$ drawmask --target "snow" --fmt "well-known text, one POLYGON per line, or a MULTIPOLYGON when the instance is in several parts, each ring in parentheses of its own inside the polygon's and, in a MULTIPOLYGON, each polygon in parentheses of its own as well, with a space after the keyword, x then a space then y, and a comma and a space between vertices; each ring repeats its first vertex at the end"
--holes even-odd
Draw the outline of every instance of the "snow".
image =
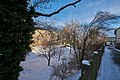
MULTIPOLYGON (((40 57, 40 55, 38 55, 39 51, 41 48, 42 47, 37 47, 32 51, 34 52, 30 52, 26 57, 24 62, 23 60, 20 65, 24 70, 20 72, 20 75, 18 79, 21 80, 50 80, 50 78, 52 67, 48 66, 47 63, 47 59, 43 57, 40 57)), ((51 59, 51 65, 58 64, 62 63, 62 59, 65 58, 67 59, 66 62, 70 62, 68 61, 72 58, 72 54, 70 54, 70 50, 69 49, 71 48, 67 47, 63 47, 62 50, 64 54, 61 55, 61 58, 59 62, 58 58, 58 54, 57 54, 53 57, 51 59)), ((68 77, 68 80, 76 80, 78 79, 80 75, 80 71, 78 72, 77 72, 71 76, 68 77)), ((58 48, 58 52, 59 54, 59 50, 58 48)), ((73 53, 73 49, 71 52, 73 53)), ((56 78, 55 80, 57 80, 56 78)))
POLYGON ((89 67, 90 64, 88 60, 84 60, 83 59, 82 64, 88 65, 89 67))
POLYGON ((109 50, 107 46, 105 49, 105 51, 103 55, 102 60, 98 74, 97 79, 98 80, 120 80, 120 71, 118 66, 114 64, 114 62, 112 60, 112 56, 110 55, 112 52, 110 49, 109 50))
POLYGON ((98 51, 94 51, 94 54, 98 54, 98 51))
POLYGON ((75 75, 70 76, 67 80, 78 80, 81 75, 81 70, 79 70, 79 71, 74 74, 75 75))
POLYGON ((114 47, 112 48, 114 49, 119 52, 120 52, 120 50, 114 47))
POLYGON ((21 65, 22 66, 24 70, 20 72, 19 80, 49 80, 50 73, 51 71, 50 72, 51 67, 47 66, 46 62, 47 64, 47 62, 45 58, 42 59, 42 58, 37 57, 37 55, 32 53, 29 53, 33 55, 32 56, 28 55, 26 58, 26 61, 22 62, 21 65), (33 59, 30 58, 34 57, 33 58, 33 59), (35 57, 36 55, 36 59, 35 57))
MULTIPOLYGON (((50 78, 52 67, 48 66, 47 63, 47 59, 43 57, 41 57, 37 54, 39 51, 40 50, 36 48, 36 52, 35 50, 32 52, 31 52, 26 56, 25 61, 21 62, 20 67, 21 65, 24 70, 20 72, 19 80, 50 80, 50 78)), ((103 55, 102 60, 98 74, 97 79, 98 80, 120 80, 120 71, 118 66, 116 66, 112 60, 112 56, 109 54, 113 52, 107 47, 106 46, 105 51, 103 55)), ((67 47, 63 47, 62 50, 64 54, 61 56, 61 60, 59 62, 58 59, 58 55, 55 56, 51 58, 51 65, 57 64, 61 63, 63 58, 65 58, 68 60, 65 62, 69 62, 70 58, 71 60, 72 54, 68 53, 70 52, 69 49, 71 48, 67 47)), ((79 72, 75 72, 73 75, 69 75, 67 79, 68 80, 78 80, 81 74, 81 71, 77 71, 79 72)), ((88 65, 90 65, 89 61, 87 60, 83 60, 83 62, 81 63, 88 65)), ((58 48, 58 52, 59 54, 59 50, 58 48)), ((53 80, 57 80, 59 79, 55 79, 53 80)), ((73 54, 73 49, 72 52, 73 54)))

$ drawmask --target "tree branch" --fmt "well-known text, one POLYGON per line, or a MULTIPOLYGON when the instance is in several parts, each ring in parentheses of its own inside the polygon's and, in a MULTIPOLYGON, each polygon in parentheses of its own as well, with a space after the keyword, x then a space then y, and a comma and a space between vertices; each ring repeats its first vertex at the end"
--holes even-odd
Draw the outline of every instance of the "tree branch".
POLYGON ((50 17, 58 13, 64 9, 70 6, 76 6, 74 5, 81 1, 82 0, 75 0, 77 1, 67 4, 64 6, 53 12, 49 14, 44 14, 39 12, 35 12, 34 16, 36 17, 37 16, 41 16, 50 17))

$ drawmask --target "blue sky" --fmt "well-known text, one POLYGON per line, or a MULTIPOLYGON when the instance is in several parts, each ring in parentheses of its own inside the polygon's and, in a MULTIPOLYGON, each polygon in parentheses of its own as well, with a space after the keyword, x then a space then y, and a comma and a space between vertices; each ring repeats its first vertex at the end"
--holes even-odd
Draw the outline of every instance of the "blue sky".
MULTIPOLYGON (((100 11, 107 11, 112 13, 119 14, 120 16, 120 0, 81 0, 81 3, 80 1, 77 5, 76 3, 76 8, 72 6, 65 9, 58 14, 54 15, 53 16, 49 18, 45 17, 39 17, 38 19, 44 20, 45 19, 49 20, 53 20, 57 22, 60 25, 62 25, 64 22, 69 21, 73 19, 75 19, 79 20, 79 21, 84 23, 84 22, 86 23, 87 21, 87 23, 91 21, 94 17, 97 12, 100 11)), ((76 0, 58 0, 58 2, 52 3, 51 2, 52 6, 50 9, 42 10, 41 12, 45 13, 49 13, 54 11, 61 7, 62 6, 68 3, 75 1, 76 0)), ((120 27, 120 24, 113 24, 115 25, 111 25, 114 27, 120 27)))

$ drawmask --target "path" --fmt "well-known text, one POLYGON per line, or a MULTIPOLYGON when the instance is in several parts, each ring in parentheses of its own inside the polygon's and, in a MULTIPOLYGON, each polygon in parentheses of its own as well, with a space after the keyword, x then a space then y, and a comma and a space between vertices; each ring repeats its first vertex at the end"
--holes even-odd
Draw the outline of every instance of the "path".
POLYGON ((116 64, 114 63, 113 58, 113 52, 110 48, 110 47, 107 46, 105 49, 105 51, 103 55, 102 60, 98 74, 97 79, 98 80, 120 80, 120 67, 116 64))

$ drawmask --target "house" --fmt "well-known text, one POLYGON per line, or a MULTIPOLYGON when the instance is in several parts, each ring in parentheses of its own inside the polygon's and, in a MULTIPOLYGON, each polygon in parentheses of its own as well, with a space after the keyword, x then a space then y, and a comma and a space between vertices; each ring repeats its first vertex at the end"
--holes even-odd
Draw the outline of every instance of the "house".
POLYGON ((120 27, 116 29, 114 33, 115 35, 115 44, 116 48, 120 49, 120 27))
POLYGON ((47 44, 47 42, 51 41, 51 38, 53 42, 53 40, 56 41, 57 39, 57 32, 52 30, 48 30, 36 28, 33 35, 31 36, 33 37, 32 40, 32 45, 31 43, 30 47, 40 46, 44 46, 43 45, 47 44))
POLYGON ((114 46, 115 44, 115 37, 106 37, 106 45, 110 45, 114 46))

